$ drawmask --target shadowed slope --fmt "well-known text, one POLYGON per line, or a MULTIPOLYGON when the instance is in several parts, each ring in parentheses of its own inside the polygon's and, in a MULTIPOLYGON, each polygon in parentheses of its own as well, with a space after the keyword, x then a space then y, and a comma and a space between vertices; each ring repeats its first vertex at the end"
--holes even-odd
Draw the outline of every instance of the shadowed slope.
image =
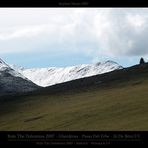
POLYGON ((81 79, 57 85, 43 89, 40 89, 40 91, 28 94, 18 96, 0 97, 0 130, 148 130, 148 64, 143 64, 120 70, 115 71, 101 75, 81 79))

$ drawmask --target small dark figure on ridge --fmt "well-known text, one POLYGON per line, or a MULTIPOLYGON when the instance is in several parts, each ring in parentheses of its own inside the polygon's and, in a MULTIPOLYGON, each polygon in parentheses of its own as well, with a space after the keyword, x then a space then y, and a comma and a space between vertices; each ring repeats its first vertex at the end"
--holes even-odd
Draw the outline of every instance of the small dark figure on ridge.
POLYGON ((144 64, 145 62, 143 58, 140 59, 140 64, 144 64))

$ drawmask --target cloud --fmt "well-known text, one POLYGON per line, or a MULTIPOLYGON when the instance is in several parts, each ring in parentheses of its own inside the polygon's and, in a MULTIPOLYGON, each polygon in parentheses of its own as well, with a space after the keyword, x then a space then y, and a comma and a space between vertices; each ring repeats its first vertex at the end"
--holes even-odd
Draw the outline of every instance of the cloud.
POLYGON ((148 37, 148 8, 82 8, 84 9, 78 8, 61 8, 45 8, 47 9, 39 8, 30 8, 10 9, 6 9, 0 9, 0 53, 23 52, 50 51, 48 53, 55 52, 76 52, 92 56, 92 57, 96 58, 96 56, 108 56, 112 57, 121 56, 137 56, 148 55, 148 49, 147 51, 148 43, 147 39, 148 37))
POLYGON ((136 10, 130 9, 114 9, 110 11, 110 13, 103 15, 106 17, 100 22, 99 23, 101 28, 98 32, 98 40, 102 46, 102 47, 106 53, 108 53, 114 56, 136 56, 148 54, 147 45, 148 47, 147 37, 148 39, 148 9, 134 9, 136 10))

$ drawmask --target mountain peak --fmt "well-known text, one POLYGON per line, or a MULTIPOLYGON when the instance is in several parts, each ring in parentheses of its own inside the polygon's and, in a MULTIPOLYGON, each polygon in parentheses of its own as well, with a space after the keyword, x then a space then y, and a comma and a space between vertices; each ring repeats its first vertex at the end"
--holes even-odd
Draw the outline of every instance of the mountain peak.
POLYGON ((108 68, 108 66, 110 70, 111 66, 113 69, 114 67, 118 69, 124 68, 116 62, 111 60, 106 60, 108 61, 99 62, 95 63, 95 66, 99 67, 97 66, 102 67, 102 65, 105 69, 105 67, 108 68))
POLYGON ((10 67, 0 58, 0 71, 3 71, 7 69, 8 68, 10 67))
POLYGON ((3 61, 0 57, 0 63, 3 63, 3 61))
POLYGON ((0 64, 3 64, 9 66, 3 61, 0 57, 0 64))
POLYGON ((3 60, 0 58, 0 64, 5 64, 3 60))
POLYGON ((111 60, 108 60, 103 63, 105 63, 116 64, 120 65, 116 62, 111 60))

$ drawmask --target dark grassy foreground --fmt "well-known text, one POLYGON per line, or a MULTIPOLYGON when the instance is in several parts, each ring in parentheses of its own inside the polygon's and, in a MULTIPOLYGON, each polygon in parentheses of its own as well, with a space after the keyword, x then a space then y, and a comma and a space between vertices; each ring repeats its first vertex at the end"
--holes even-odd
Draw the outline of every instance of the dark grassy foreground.
POLYGON ((133 66, 133 67, 105 74, 83 79, 77 80, 47 88, 39 91, 32 94, 26 94, 19 96, 9 96, 0 98, 0 130, 7 130, 5 131, 14 130, 53 130, 51 131, 60 130, 101 130, 148 130, 148 63, 140 66, 133 66))

